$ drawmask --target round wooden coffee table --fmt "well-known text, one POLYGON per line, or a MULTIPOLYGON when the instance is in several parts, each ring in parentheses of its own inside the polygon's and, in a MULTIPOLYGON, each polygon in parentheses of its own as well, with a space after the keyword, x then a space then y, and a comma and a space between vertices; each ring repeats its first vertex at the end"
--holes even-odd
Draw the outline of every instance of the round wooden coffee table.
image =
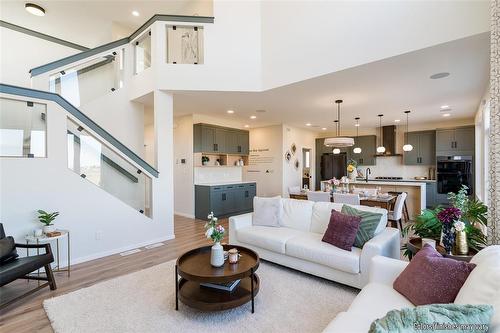
POLYGON ((259 291, 260 281, 258 275, 254 273, 258 269, 260 261, 258 254, 250 249, 241 246, 227 245, 223 245, 225 251, 233 248, 237 248, 241 255, 237 264, 231 264, 226 260, 223 266, 218 268, 211 266, 210 262, 211 250, 211 246, 202 247, 191 250, 180 256, 177 260, 175 270, 176 294, 176 310, 178 310, 178 301, 197 309, 205 311, 216 311, 234 308, 251 301, 251 309, 254 314, 254 298, 259 291), (199 285, 202 283, 223 283, 238 280, 240 280, 239 284, 231 291, 225 291, 199 285))

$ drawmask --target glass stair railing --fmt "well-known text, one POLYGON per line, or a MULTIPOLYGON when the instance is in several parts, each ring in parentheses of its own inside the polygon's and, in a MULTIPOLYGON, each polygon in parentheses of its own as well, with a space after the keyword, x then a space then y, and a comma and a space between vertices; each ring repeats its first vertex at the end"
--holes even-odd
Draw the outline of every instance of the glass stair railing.
POLYGON ((58 94, 8 85, 0 84, 0 152, 0 157, 47 157, 46 150, 50 151, 51 147, 46 147, 51 131, 65 131, 67 139, 67 167, 81 177, 96 185, 146 216, 151 217, 152 193, 152 179, 158 176, 159 172, 58 94), (47 115, 52 106, 51 102, 57 103, 66 113, 66 126, 62 128, 53 128, 46 123, 51 120, 47 115))

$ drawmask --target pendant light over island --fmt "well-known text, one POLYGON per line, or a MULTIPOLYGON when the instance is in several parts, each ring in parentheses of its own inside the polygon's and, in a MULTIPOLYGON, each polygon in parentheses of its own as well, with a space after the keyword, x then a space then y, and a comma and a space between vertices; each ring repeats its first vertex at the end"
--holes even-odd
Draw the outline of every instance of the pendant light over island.
POLYGON ((335 102, 337 105, 337 120, 335 121, 336 125, 336 136, 331 138, 327 138, 323 141, 325 146, 334 148, 333 151, 334 154, 340 154, 340 148, 346 147, 350 147, 354 145, 354 139, 349 137, 342 137, 341 134, 340 111, 340 104, 344 101, 340 100, 336 100, 335 102))
POLYGON ((384 154, 386 150, 386 149, 383 145, 383 139, 382 137, 383 133, 382 128, 382 120, 383 114, 380 114, 378 115, 379 119, 379 124, 380 134, 379 138, 380 142, 376 150, 378 154, 384 154))

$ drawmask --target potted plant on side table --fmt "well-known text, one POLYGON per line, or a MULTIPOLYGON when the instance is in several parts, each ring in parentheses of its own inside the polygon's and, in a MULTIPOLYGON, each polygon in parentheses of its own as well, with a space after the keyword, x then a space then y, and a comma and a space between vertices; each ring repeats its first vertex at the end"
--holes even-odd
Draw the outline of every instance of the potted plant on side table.
POLYGON ((38 218, 41 223, 44 224, 43 228, 43 232, 46 234, 53 232, 56 230, 55 225, 52 223, 59 214, 59 212, 55 212, 49 213, 43 210, 38 210, 38 218))
MULTIPOLYGON (((454 254, 462 255, 467 254, 469 248, 474 253, 479 251, 487 245, 487 238, 482 229, 487 226, 487 206, 479 200, 475 198, 471 198, 467 195, 468 187, 464 185, 457 193, 449 193, 448 198, 450 202, 450 207, 446 207, 439 206, 433 209, 426 209, 416 218, 416 222, 405 227, 403 231, 403 235, 417 236, 423 239, 424 238, 434 239, 438 245, 441 241, 445 247, 448 254, 454 251, 454 254)), ((407 243, 402 246, 403 254, 407 257, 411 258, 413 254, 407 243)))

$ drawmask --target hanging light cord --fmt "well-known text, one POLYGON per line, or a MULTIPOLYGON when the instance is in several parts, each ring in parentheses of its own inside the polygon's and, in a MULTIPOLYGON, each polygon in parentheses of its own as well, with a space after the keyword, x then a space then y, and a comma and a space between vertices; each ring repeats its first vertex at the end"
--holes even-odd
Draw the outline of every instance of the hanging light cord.
POLYGON ((337 103, 338 107, 337 113, 338 123, 337 122, 338 130, 338 136, 342 135, 341 134, 340 121, 340 103, 337 103))
POLYGON ((407 119, 406 126, 406 144, 408 144, 408 128, 409 128, 408 126, 409 112, 406 112, 407 119))

